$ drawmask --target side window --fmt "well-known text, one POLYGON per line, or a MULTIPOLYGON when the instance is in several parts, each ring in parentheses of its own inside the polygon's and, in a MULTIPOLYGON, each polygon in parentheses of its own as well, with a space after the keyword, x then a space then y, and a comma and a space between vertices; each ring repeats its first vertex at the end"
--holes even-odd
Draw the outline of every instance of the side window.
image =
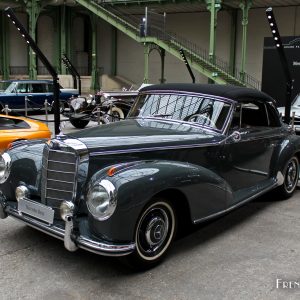
POLYGON ((265 127, 269 125, 268 121, 268 117, 266 108, 265 103, 257 101, 254 102, 251 101, 247 102, 243 102, 242 104, 241 117, 241 128, 258 127, 265 127))
POLYGON ((32 86, 32 92, 35 93, 45 93, 46 91, 46 85, 42 83, 33 83, 32 86))
POLYGON ((269 104, 266 104, 267 114, 268 112, 269 126, 272 127, 280 127, 281 125, 280 121, 278 117, 278 112, 277 114, 276 108, 269 104))
POLYGON ((237 106, 235 108, 233 112, 233 116, 230 128, 232 130, 239 130, 241 127, 241 104, 237 104, 237 106))
POLYGON ((27 93, 28 91, 28 84, 26 83, 18 83, 17 88, 16 86, 16 91, 19 93, 27 93))
POLYGON ((53 92, 53 84, 49 83, 48 85, 47 83, 47 92, 53 92))

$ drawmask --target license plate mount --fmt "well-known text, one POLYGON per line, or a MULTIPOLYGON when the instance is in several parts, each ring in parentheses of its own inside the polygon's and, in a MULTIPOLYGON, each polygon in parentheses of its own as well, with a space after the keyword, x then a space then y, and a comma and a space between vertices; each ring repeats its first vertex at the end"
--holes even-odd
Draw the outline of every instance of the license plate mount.
POLYGON ((25 199, 23 199, 18 202, 18 209, 20 212, 31 216, 45 222, 49 224, 53 224, 54 218, 54 211, 52 208, 42 204, 25 199))

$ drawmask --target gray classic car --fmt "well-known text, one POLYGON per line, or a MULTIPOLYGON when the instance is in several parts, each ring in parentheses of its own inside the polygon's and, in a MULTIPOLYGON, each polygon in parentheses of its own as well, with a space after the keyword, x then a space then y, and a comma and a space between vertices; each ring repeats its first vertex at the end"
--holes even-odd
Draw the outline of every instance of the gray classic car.
POLYGON ((68 136, 60 135, 46 143, 36 141, 19 144, 3 154, 0 160, 0 218, 10 216, 46 233, 63 240, 66 248, 71 251, 80 248, 103 255, 124 256, 131 265, 141 268, 153 267, 164 258, 174 239, 177 229, 188 221, 196 224, 228 212, 268 191, 275 189, 281 198, 288 198, 294 193, 298 181, 300 150, 300 138, 288 127, 281 122, 272 98, 256 90, 232 86, 185 84, 166 84, 149 86, 141 90, 126 120, 79 131, 68 136))

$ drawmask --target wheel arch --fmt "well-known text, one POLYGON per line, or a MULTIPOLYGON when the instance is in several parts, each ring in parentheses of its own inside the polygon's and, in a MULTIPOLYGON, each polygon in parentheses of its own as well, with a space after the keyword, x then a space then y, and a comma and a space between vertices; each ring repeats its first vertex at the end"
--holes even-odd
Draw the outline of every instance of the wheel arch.
POLYGON ((174 209, 177 216, 179 228, 180 227, 185 225, 187 221, 191 224, 192 224, 191 211, 190 205, 186 195, 180 190, 175 188, 169 188, 167 189, 159 192, 152 197, 160 197, 170 201, 174 209))

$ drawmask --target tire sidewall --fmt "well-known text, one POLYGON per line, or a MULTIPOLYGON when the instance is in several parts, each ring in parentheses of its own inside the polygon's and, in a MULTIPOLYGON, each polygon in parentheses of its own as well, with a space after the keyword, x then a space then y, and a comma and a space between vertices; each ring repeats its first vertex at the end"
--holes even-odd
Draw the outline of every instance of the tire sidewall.
POLYGON ((170 201, 162 198, 153 198, 153 200, 144 208, 139 216, 136 226, 135 230, 134 239, 136 244, 136 248, 134 252, 129 257, 129 264, 136 269, 147 269, 155 266, 161 262, 164 258, 169 249, 176 234, 177 228, 177 219, 176 212, 170 201), (167 241, 163 246, 159 253, 153 257, 150 258, 145 256, 140 249, 138 243, 138 233, 144 217, 151 210, 156 207, 164 207, 164 209, 167 209, 167 214, 169 218, 170 226, 171 226, 168 232, 166 237, 167 241))
POLYGON ((299 178, 299 161, 297 157, 296 156, 292 156, 287 162, 285 166, 283 171, 284 177, 284 182, 282 186, 283 196, 287 198, 291 196, 294 192, 297 186, 297 179, 294 185, 292 190, 288 190, 286 186, 286 179, 288 166, 290 163, 290 162, 294 160, 296 163, 297 167, 297 171, 296 178, 299 178))

